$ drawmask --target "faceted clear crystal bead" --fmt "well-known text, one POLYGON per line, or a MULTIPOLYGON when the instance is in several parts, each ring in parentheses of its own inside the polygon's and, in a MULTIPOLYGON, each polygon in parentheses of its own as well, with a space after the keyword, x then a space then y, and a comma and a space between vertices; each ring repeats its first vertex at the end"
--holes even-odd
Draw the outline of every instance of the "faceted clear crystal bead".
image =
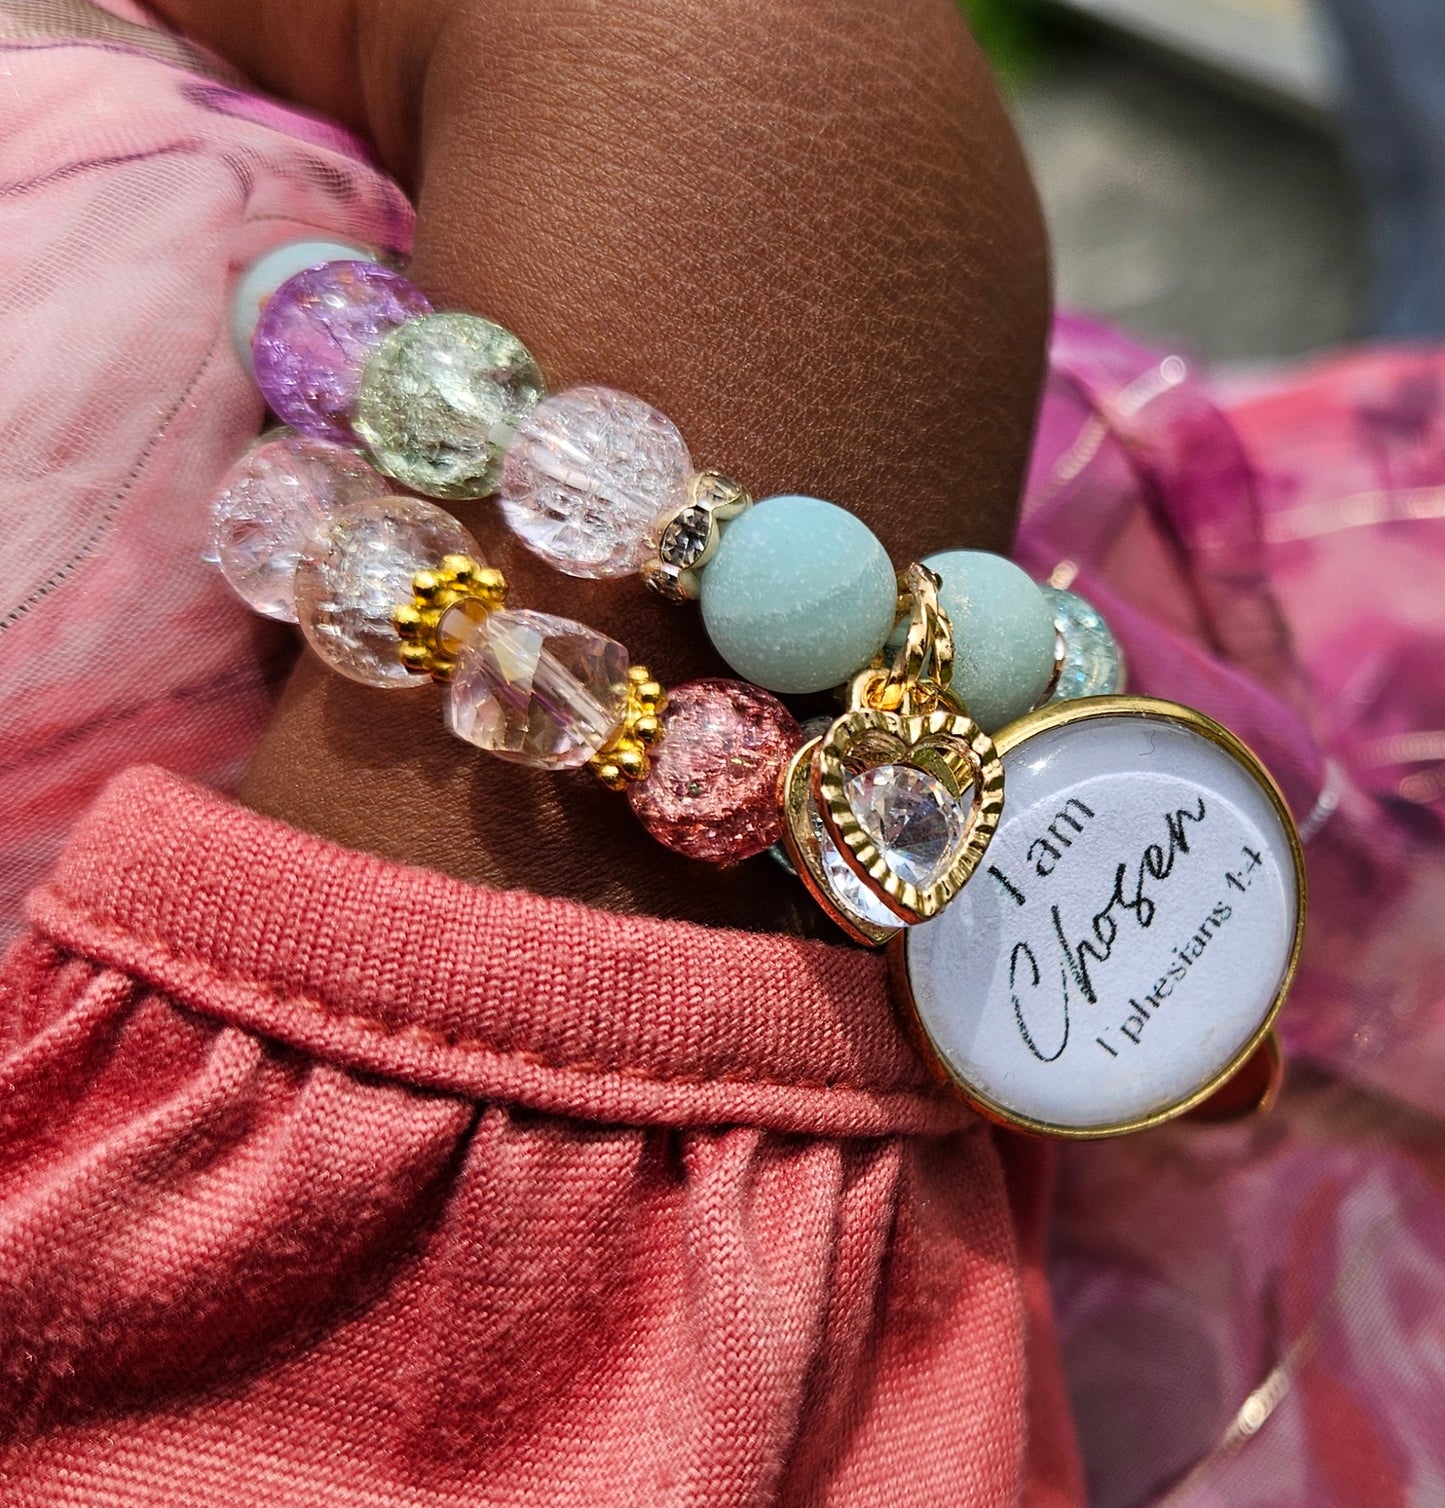
POLYGON ((340 511, 316 531, 302 553, 294 581, 299 622, 309 643, 332 668, 354 680, 384 688, 418 684, 400 659, 401 642, 391 621, 396 607, 412 601, 412 577, 419 569, 435 567, 446 554, 465 554, 481 560, 479 548, 469 533, 442 509, 416 499, 398 496, 357 503, 340 511))
POLYGON ((385 494, 390 486, 355 450, 283 429, 262 437, 227 471, 212 501, 212 551, 228 583, 254 610, 280 620, 296 622, 294 581, 299 555, 313 531, 346 505, 385 494))
MULTIPOLYGON (((887 764, 861 771, 848 780, 845 790, 852 811, 896 875, 923 890, 941 879, 957 856, 965 834, 968 803, 955 799, 936 777, 911 765, 887 764)), ((827 834, 820 817, 817 827, 822 830, 821 851, 824 871, 838 898, 862 917, 874 923, 900 925, 902 921, 874 896, 827 834)))
POLYGON ((649 531, 658 514, 680 503, 692 464, 679 430, 660 412, 636 397, 600 386, 577 386, 542 401, 519 426, 504 458, 498 502, 508 523, 529 548, 566 574, 597 579, 635 573, 649 551, 649 531))
POLYGON ((504 451, 516 429, 545 393, 542 376, 529 352, 514 335, 490 321, 465 314, 433 314, 396 327, 383 340, 363 370, 352 427, 380 469, 412 489, 438 498, 484 497, 496 490, 504 451))
POLYGON ((1084 598, 1070 591, 1046 586, 1041 589, 1050 605, 1062 652, 1056 683, 1049 698, 1050 702, 1116 694, 1123 689, 1125 681, 1125 662, 1122 650, 1105 620, 1084 598))
POLYGON ((651 752, 651 771, 646 781, 628 790, 633 810, 652 836, 666 846, 694 858, 717 863, 732 863, 760 852, 778 840, 783 826, 777 793, 780 771, 804 740, 797 722, 780 701, 758 688, 726 679, 706 679, 679 686, 669 693, 664 738, 651 752))
POLYGON ((431 313, 431 305, 420 291, 396 271, 370 262, 340 261, 301 271, 281 285, 268 299, 257 323, 252 350, 256 383, 274 414, 299 431, 346 441, 351 439, 351 416, 365 364, 388 332, 404 322, 431 313))
POLYGON ((580 623, 541 612, 503 610, 487 616, 462 648, 450 686, 446 718, 455 735, 501 758, 541 768, 576 768, 588 762, 620 729, 627 707, 629 661, 625 647, 580 623))

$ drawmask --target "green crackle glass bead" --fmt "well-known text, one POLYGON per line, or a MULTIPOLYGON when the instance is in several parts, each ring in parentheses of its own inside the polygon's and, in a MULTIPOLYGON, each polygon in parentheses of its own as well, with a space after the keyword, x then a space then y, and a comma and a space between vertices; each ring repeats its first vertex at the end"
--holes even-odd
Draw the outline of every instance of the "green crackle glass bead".
POLYGON ((545 394, 544 380, 530 353, 513 334, 490 321, 466 314, 445 313, 416 318, 391 331, 368 361, 360 383, 353 427, 377 469, 419 493, 440 498, 472 498, 490 495, 498 486, 502 457, 514 431, 545 394))

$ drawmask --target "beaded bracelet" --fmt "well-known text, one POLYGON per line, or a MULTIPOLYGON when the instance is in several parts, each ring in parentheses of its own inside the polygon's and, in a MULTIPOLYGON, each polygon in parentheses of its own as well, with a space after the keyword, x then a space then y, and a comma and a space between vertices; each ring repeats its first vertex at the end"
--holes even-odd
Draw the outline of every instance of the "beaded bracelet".
POLYGON ((249 269, 236 304, 237 341, 283 430, 262 437, 225 478, 213 504, 215 557, 230 584, 258 611, 293 621, 332 668, 375 687, 401 687, 424 675, 446 684, 450 731, 500 758, 558 771, 588 765, 670 849, 725 864, 774 848, 849 937, 876 946, 895 939, 896 971, 913 1023, 947 1074, 986 1113, 1017 1126, 1069 1135, 1109 1134, 1178 1113, 1222 1083, 1260 1043, 1297 963, 1304 911, 1298 840, 1281 797, 1254 756, 1218 725, 1176 704, 1122 696, 1123 654, 1090 604, 982 551, 945 551, 897 573, 863 521, 823 499, 787 495, 757 501, 721 471, 695 469, 677 427, 640 398, 588 384, 548 396, 536 363, 515 335, 475 315, 437 312, 411 282, 352 248, 283 247, 249 269), (668 691, 619 644, 576 621, 507 604, 507 585, 460 523, 402 488, 440 498, 497 497, 500 515, 527 547, 567 575, 636 576, 673 602, 698 601, 711 642, 742 680, 703 679, 668 691), (1215 869, 1238 849, 1247 868, 1219 873, 1259 899, 1210 952, 1236 910, 1223 898, 1172 952, 1159 954, 1153 929, 1171 877, 1209 848, 1215 869), (1218 972, 1229 957, 1235 1008, 1167 1045, 1153 1022, 1177 984, 1218 972), (1128 923, 1143 937, 1147 979, 1098 1015, 1128 923), (804 731, 777 696, 844 688, 844 712, 804 731), (1031 798, 1001 829, 1006 780, 1031 798), (1079 1012, 1088 1011, 1097 1061, 1080 1062, 1079 1012), (1103 1096, 1078 1086, 1107 1067, 1112 1085, 1103 1096), (980 1026, 978 997, 1006 1002, 980 1026))

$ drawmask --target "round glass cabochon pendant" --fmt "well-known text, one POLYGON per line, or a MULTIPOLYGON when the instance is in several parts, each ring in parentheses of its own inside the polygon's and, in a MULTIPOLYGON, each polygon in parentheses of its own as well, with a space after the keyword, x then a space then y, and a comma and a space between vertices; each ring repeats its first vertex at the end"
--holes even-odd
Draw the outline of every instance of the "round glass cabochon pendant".
POLYGON ((1304 929, 1304 873, 1298 835, 1275 785, 1249 750, 1225 729, 1187 707, 1140 697, 1111 697, 1046 707, 998 734, 1007 780, 1004 816, 976 876, 941 915, 895 940, 895 962, 918 1028, 953 1080, 987 1117, 1030 1131, 1074 1137, 1104 1136, 1141 1128, 1182 1112, 1220 1086, 1262 1040, 1293 978, 1304 929))

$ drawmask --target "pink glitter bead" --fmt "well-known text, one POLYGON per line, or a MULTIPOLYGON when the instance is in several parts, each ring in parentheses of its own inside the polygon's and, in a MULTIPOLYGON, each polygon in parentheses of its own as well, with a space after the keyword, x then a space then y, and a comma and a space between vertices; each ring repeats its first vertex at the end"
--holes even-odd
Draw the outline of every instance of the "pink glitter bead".
POLYGON ((430 302, 406 278, 388 268, 368 262, 339 261, 304 270, 283 283, 264 304, 253 338, 252 349, 256 383, 274 414, 300 432, 341 441, 352 441, 350 421, 365 364, 387 334, 396 326, 431 312, 430 302))
POLYGON ((769 693, 741 682, 719 679, 690 682, 669 692, 663 741, 651 752, 651 775, 628 792, 634 811, 654 838, 684 855, 717 863, 731 863, 759 853, 778 840, 782 830, 777 789, 780 770, 804 740, 800 727, 785 707, 769 693))

